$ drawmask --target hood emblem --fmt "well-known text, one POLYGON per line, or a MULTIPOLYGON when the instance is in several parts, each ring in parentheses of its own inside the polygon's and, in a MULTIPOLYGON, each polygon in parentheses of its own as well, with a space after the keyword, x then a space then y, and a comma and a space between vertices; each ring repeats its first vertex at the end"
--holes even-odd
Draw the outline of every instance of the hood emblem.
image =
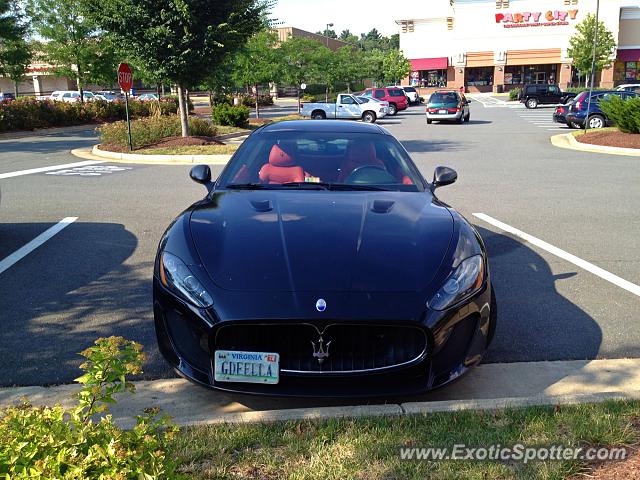
POLYGON ((325 359, 329 357, 329 348, 332 341, 330 341, 325 344, 322 336, 320 336, 318 342, 318 346, 316 346, 316 343, 312 341, 311 342, 313 349, 313 357, 318 360, 319 365, 322 365, 325 359))
POLYGON ((325 299, 319 298, 316 303, 316 307, 317 311, 321 312, 325 311, 325 310, 327 306, 325 299))

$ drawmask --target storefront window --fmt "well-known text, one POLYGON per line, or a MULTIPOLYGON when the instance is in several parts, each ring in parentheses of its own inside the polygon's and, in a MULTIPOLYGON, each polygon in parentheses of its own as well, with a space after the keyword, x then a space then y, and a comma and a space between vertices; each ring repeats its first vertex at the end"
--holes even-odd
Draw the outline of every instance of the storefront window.
POLYGON ((471 67, 466 69, 466 84, 469 86, 482 86, 493 85, 493 79, 494 67, 471 67))
POLYGON ((625 82, 631 83, 637 81, 639 77, 638 72, 638 67, 640 67, 640 62, 625 62, 625 82))
POLYGON ((557 64, 545 64, 541 65, 509 66, 505 68, 504 82, 508 85, 531 84, 542 84, 547 83, 552 84, 556 83, 557 66, 557 64))
POLYGON ((415 78, 415 83, 411 84, 415 86, 426 87, 447 87, 447 69, 436 69, 434 70, 423 70, 416 72, 412 72, 411 76, 412 82, 415 78))

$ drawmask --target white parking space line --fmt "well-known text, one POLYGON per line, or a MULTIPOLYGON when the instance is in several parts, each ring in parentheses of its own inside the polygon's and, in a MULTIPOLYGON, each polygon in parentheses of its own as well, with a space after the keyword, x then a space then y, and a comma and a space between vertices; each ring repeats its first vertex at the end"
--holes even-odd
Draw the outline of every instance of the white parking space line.
POLYGON ((20 176, 50 171, 62 169, 92 165, 103 163, 106 163, 103 161, 93 161, 86 161, 43 167, 30 169, 11 172, 5 173, 0 174, 0 179, 10 178, 20 176))
POLYGON ((22 247, 0 261, 0 274, 2 273, 33 251, 42 245, 65 228, 78 219, 78 217, 66 217, 55 225, 51 227, 26 244, 22 247))
POLYGON ((567 252, 544 241, 489 216, 483 213, 472 213, 473 216, 502 230, 512 234, 532 244, 597 276, 635 295, 640 296, 640 286, 630 282, 595 265, 567 252))

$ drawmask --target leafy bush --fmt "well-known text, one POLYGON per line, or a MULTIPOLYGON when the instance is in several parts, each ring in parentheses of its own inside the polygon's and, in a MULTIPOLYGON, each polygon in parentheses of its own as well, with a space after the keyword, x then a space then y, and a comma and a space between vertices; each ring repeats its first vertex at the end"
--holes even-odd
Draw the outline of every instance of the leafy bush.
POLYGON ((247 125, 250 111, 248 107, 242 106, 235 107, 225 103, 223 104, 215 105, 212 109, 212 118, 214 123, 220 125, 226 125, 238 127, 243 127, 247 125))
POLYGON ((519 96, 521 92, 521 88, 516 88, 509 90, 509 100, 513 101, 518 100, 519 96))
POLYGON ((609 98, 600 102, 600 108, 616 125, 622 132, 636 134, 640 134, 640 97, 632 97, 625 100, 615 95, 610 95, 609 98))
POLYGON ((116 402, 114 394, 125 391, 135 392, 134 384, 126 381, 126 375, 142 373, 143 354, 141 345, 120 337, 97 339, 94 346, 80 353, 86 360, 80 367, 86 373, 75 380, 83 385, 75 408, 68 410, 59 405, 51 407, 34 407, 27 402, 0 411, 0 477, 10 479, 139 479, 176 479, 175 465, 171 455, 167 454, 169 441, 176 435, 177 429, 166 415, 160 416, 157 408, 146 409, 144 415, 138 416, 136 426, 131 430, 125 431, 118 427, 108 413, 108 404, 116 402), (93 420, 98 414, 106 414, 98 421, 93 420))
MULTIPOLYGON (((131 122, 131 129, 133 148, 135 149, 154 144, 160 141, 164 138, 177 136, 181 135, 181 125, 179 117, 176 114, 171 116, 151 117, 138 119, 131 122)), ((112 123, 102 125, 99 129, 101 143, 121 147, 128 147, 128 134, 126 121, 119 121, 112 123)), ((216 136, 216 128, 208 122, 199 118, 189 117, 190 136, 216 136)))
MULTIPOLYGON (((589 88, 581 87, 569 87, 562 91, 572 93, 580 93, 584 91, 589 90, 589 88)), ((598 87, 596 87, 592 89, 594 90, 592 91, 601 91, 610 90, 610 89, 598 87)))
MULTIPOLYGON (((255 107, 256 100, 254 95, 244 94, 237 95, 237 99, 238 97, 241 105, 252 108, 255 107)), ((258 106, 270 106, 274 104, 273 98, 269 95, 258 95, 258 106)), ((234 104, 232 98, 230 104, 234 104)))
MULTIPOLYGON (((108 102, 97 100, 91 102, 79 103, 56 102, 48 100, 40 101, 32 97, 28 98, 24 97, 10 102, 1 102, 0 107, 0 131, 25 130, 32 130, 40 128, 60 127, 90 123, 106 122, 125 119, 126 117, 124 101, 108 102)), ((153 108, 157 108, 158 102, 149 102, 129 101, 129 107, 131 118, 140 118, 149 116, 153 108)), ((160 99, 159 105, 163 116, 177 113, 177 100, 169 97, 160 99)))
POLYGON ((315 96, 313 95, 305 94, 301 96, 301 101, 304 102, 314 102, 315 100, 315 96))

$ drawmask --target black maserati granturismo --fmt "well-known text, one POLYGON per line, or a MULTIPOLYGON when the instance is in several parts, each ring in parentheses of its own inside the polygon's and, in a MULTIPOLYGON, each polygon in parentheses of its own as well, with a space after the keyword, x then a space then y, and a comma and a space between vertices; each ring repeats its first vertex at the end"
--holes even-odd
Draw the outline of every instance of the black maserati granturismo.
POLYGON ((481 361, 496 328, 496 304, 490 279, 487 254, 479 233, 457 212, 437 198, 434 190, 457 180, 455 170, 437 166, 431 183, 424 179, 401 144, 381 126, 350 122, 289 121, 260 127, 247 138, 215 181, 207 165, 197 165, 191 171, 191 179, 206 186, 207 196, 187 209, 172 222, 160 242, 155 263, 153 286, 155 326, 160 350, 168 362, 182 375, 205 386, 228 391, 270 395, 311 396, 388 396, 422 392, 447 384, 481 361))

